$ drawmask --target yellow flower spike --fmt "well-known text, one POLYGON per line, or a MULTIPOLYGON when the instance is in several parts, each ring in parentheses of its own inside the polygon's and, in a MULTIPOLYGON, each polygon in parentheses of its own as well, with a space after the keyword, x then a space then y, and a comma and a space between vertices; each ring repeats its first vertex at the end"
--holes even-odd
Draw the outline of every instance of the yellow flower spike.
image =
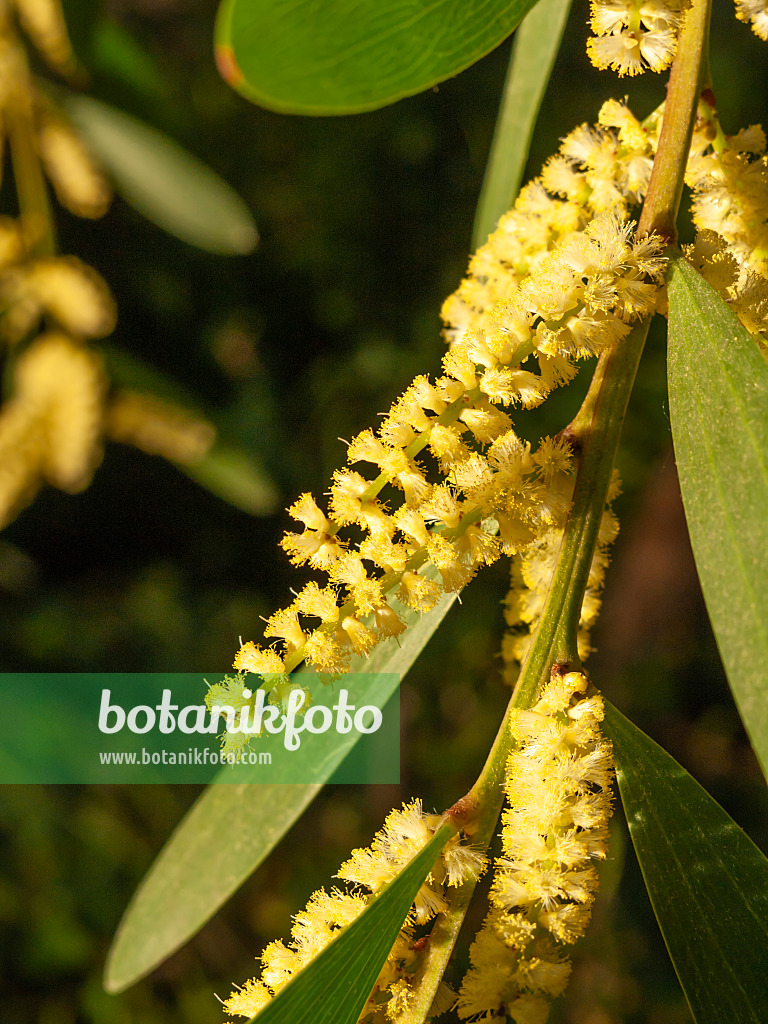
POLYGON ((104 426, 105 434, 112 440, 132 445, 149 454, 158 455, 183 465, 193 466, 198 464, 210 450, 216 439, 216 430, 208 421, 177 406, 151 395, 129 389, 121 389, 110 394, 106 410, 104 426))
MULTIPOLYGON (((420 799, 389 812, 382 828, 375 836, 370 847, 355 849, 336 875, 356 888, 347 893, 335 887, 329 892, 322 889, 312 895, 303 911, 295 915, 289 942, 277 940, 268 945, 261 956, 262 976, 238 987, 224 1003, 226 1013, 245 1016, 256 1013, 281 989, 321 952, 341 929, 352 923, 369 904, 371 897, 387 885, 430 840, 441 819, 437 815, 424 813, 420 799)), ((378 977, 370 999, 361 1012, 361 1021, 380 1009, 392 1020, 397 1020, 412 999, 414 968, 421 949, 414 936, 415 923, 424 924, 446 907, 445 884, 459 885, 468 878, 477 878, 485 866, 484 857, 469 847, 463 846, 455 835, 447 844, 422 887, 378 977)), ((446 1008, 454 1002, 454 994, 444 985, 434 1005, 446 1008)))
POLYGON ((6 525, 34 496, 41 483, 41 465, 47 442, 43 424, 33 409, 18 403, 9 402, 0 410, 0 526, 6 525))
POLYGON ((505 1015, 518 1022, 547 1020, 550 1001, 564 990, 570 971, 564 948, 578 939, 586 928, 597 885, 594 859, 606 856, 607 822, 610 812, 611 753, 609 744, 600 737, 599 723, 604 715, 600 696, 586 696, 588 681, 581 672, 553 676, 531 711, 517 710, 510 722, 517 747, 509 756, 505 788, 509 806, 502 815, 502 842, 505 856, 498 860, 490 895, 492 908, 470 950, 471 967, 460 989, 458 1007, 461 1018, 487 1019, 505 1015))
POLYGON ((25 254, 25 245, 23 233, 20 223, 9 217, 0 217, 0 269, 22 261, 25 254))
POLYGON ((74 257, 50 257, 8 269, 0 275, 0 297, 12 307, 3 319, 2 331, 8 341, 14 344, 33 328, 43 314, 50 316, 69 334, 86 338, 99 338, 110 334, 115 327, 116 313, 114 302, 104 281, 95 271, 74 257))
MULTIPOLYGON (((443 593, 461 590, 480 565, 528 550, 563 527, 570 499, 562 455, 543 455, 540 466, 517 440, 511 418, 500 406, 517 404, 529 409, 575 375, 574 360, 599 353, 629 332, 628 321, 652 311, 661 264, 657 239, 635 244, 624 213, 639 196, 627 187, 629 162, 644 160, 652 150, 652 138, 636 125, 631 140, 622 142, 613 128, 581 126, 564 141, 559 158, 582 180, 577 202, 554 199, 539 181, 529 185, 470 264, 470 275, 443 307, 449 348, 443 360, 444 375, 435 381, 420 374, 384 415, 380 430, 364 429, 349 444, 348 461, 370 463, 380 472, 366 476, 349 467, 334 472, 327 513, 307 494, 289 510, 304 526, 304 533, 288 532, 281 542, 292 562, 324 571, 334 593, 330 608, 318 612, 317 597, 324 584, 315 583, 294 602, 293 640, 284 639, 282 655, 291 670, 304 660, 326 672, 341 672, 348 667, 353 647, 368 654, 372 643, 403 632, 403 623, 384 603, 392 592, 414 611, 430 611, 443 593), (349 618, 370 631, 355 642, 339 624, 349 618), (401 490, 392 511, 377 497, 387 484, 401 490), (426 560, 440 572, 440 583, 420 572, 426 560), (320 617, 321 627, 306 626, 302 616, 320 617), (437 463, 416 459, 426 447, 437 463), (594 215, 612 203, 601 220, 594 215)), ((531 592, 524 602, 523 621, 532 628, 541 608, 541 594, 531 592)), ((524 636, 505 644, 505 649, 520 655, 527 641, 524 636)), ((593 575, 595 598, 602 570, 597 566, 593 575)), ((588 619, 598 604, 592 599, 588 619)))
POLYGON ((45 443, 40 455, 40 471, 49 482, 63 490, 76 493, 86 487, 101 458, 101 436, 105 394, 105 379, 101 357, 77 341, 59 332, 48 332, 41 335, 22 353, 15 366, 13 403, 24 404, 30 411, 30 416, 40 423, 45 443))

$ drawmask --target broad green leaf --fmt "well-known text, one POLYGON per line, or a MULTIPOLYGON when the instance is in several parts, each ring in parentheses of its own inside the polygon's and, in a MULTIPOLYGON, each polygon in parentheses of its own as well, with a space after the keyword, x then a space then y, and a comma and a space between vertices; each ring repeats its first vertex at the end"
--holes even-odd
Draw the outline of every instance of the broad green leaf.
POLYGON ((684 505, 697 567, 712 624, 736 703, 764 772, 768 775, 768 572, 765 561, 768 550, 768 365, 756 342, 708 284, 683 258, 672 260, 669 288, 669 391, 671 425, 684 505))
POLYGON ((400 929, 421 885, 428 874, 451 833, 451 829, 445 828, 438 831, 424 848, 378 897, 374 899, 357 920, 343 930, 337 938, 269 1003, 254 1019, 259 1024, 356 1024, 400 929))
POLYGON ((515 36, 510 62, 496 124, 493 141, 476 213, 473 234, 473 248, 477 249, 495 229, 499 219, 512 205, 522 182, 531 140, 541 104, 561 42, 572 0, 541 0, 525 17, 515 36))
POLYGON ((500 44, 516 27, 536 0, 390 0, 225 0, 219 10, 216 34, 216 59, 221 74, 230 85, 255 103, 279 112, 316 115, 353 113, 379 108, 426 89, 462 71, 500 44))
MULTIPOLYGON (((141 978, 188 941, 258 867, 311 802, 339 764, 327 758, 311 784, 282 786, 213 784, 201 796, 176 829, 143 880, 126 911, 112 945, 105 969, 105 988, 118 993, 141 978), (200 883, 204 869, 205 884, 200 883)), ((352 671, 371 673, 398 673, 401 677, 406 674, 455 601, 456 595, 444 595, 432 611, 421 616, 393 601, 395 608, 410 627, 398 640, 391 639, 380 645, 368 660, 354 659, 352 671)), ((223 769, 230 773, 241 769, 223 769)))
POLYGON ((92 98, 80 95, 70 95, 65 100, 64 107, 94 156, 112 180, 118 192, 137 210, 164 230, 190 244, 217 254, 239 255, 251 252, 259 239, 251 213, 238 194, 210 168, 161 132, 126 113, 92 98))
POLYGON ((768 860, 709 794, 666 752, 609 704, 606 709, 605 728, 614 745, 619 787, 631 835, 655 913, 672 960, 697 1024, 764 1024, 768 1019, 768 860))

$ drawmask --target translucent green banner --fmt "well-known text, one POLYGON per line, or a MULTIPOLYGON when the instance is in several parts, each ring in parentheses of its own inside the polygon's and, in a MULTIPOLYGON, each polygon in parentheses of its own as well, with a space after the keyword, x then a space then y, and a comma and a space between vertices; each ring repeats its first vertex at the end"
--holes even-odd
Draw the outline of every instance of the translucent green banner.
POLYGON ((399 783, 399 675, 391 673, 349 674, 332 682, 308 672, 297 676, 224 676, 220 674, 33 674, 0 674, 0 784, 85 783, 134 784, 159 783, 310 783, 326 781, 345 783, 399 783))

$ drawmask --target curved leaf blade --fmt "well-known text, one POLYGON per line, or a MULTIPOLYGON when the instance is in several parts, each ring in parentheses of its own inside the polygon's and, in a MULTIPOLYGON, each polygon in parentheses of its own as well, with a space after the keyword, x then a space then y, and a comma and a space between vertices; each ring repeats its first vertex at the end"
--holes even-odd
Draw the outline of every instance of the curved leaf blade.
MULTIPOLYGON (((206 789, 177 827, 138 888, 126 910, 112 944, 105 968, 104 983, 107 990, 116 994, 133 984, 180 948, 208 921, 266 858, 332 775, 338 763, 327 759, 313 784, 276 786, 239 784, 212 785, 206 789), (206 864, 206 886, 200 884, 200 864, 206 864), (221 842, 222 833, 229 837, 226 843, 221 842)), ((396 610, 409 626, 399 645, 393 638, 380 645, 367 661, 354 658, 352 671, 370 673, 398 673, 401 678, 406 674, 457 598, 455 594, 445 594, 431 612, 422 616, 393 601, 396 610)))
POLYGON ((705 600, 736 703, 764 772, 768 775, 768 576, 765 563, 768 539, 768 366, 755 341, 705 280, 681 257, 672 261, 669 283, 669 395, 672 432, 688 526, 705 600))
POLYGON ((605 728, 614 745, 619 787, 633 842, 658 922, 676 971, 697 1024, 760 1024, 768 1019, 768 860, 729 816, 674 759, 612 706, 606 705, 605 728))
POLYGON ((252 872, 252 865, 284 835, 283 817, 290 814, 290 823, 296 820, 323 786, 244 785, 209 786, 198 799, 166 843, 128 906, 110 949, 105 966, 104 985, 108 992, 117 993, 128 987, 181 947, 240 886, 252 872), (237 822, 254 822, 254 828, 237 828, 237 822), (201 884, 203 864, 206 882, 201 884))
POLYGON ((571 6, 571 0, 541 0, 526 16, 516 34, 481 193, 478 203, 473 232, 473 250, 481 246, 495 229, 500 218, 512 205, 520 188, 539 111, 561 43, 571 6))
POLYGON ((258 243, 258 233, 250 211, 238 194, 214 171, 161 132, 117 108, 83 95, 71 95, 64 102, 65 109, 95 157, 125 200, 139 212, 167 232, 190 244, 216 254, 240 255, 250 253, 258 243))
POLYGON ((216 60, 221 74, 230 85, 253 102, 277 112, 314 115, 347 114, 376 109, 426 89, 462 71, 500 44, 515 28, 537 0, 407 0, 333 0, 225 0, 219 10, 216 33, 216 60))

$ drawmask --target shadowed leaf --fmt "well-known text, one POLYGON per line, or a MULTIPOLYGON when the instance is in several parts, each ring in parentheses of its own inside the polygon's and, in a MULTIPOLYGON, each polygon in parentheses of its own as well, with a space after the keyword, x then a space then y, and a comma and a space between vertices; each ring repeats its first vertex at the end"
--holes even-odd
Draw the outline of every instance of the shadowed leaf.
POLYGON ((676 971, 697 1024, 764 1024, 768 1017, 768 860, 730 817, 673 758, 609 704, 604 727, 614 746, 619 787, 631 834, 652 904, 676 971))
POLYGON ((671 424, 683 500, 696 563, 713 628, 739 711, 764 772, 768 774, 768 579, 765 560, 768 547, 768 364, 751 336, 703 278, 681 257, 672 260, 669 288, 669 393, 671 424))

